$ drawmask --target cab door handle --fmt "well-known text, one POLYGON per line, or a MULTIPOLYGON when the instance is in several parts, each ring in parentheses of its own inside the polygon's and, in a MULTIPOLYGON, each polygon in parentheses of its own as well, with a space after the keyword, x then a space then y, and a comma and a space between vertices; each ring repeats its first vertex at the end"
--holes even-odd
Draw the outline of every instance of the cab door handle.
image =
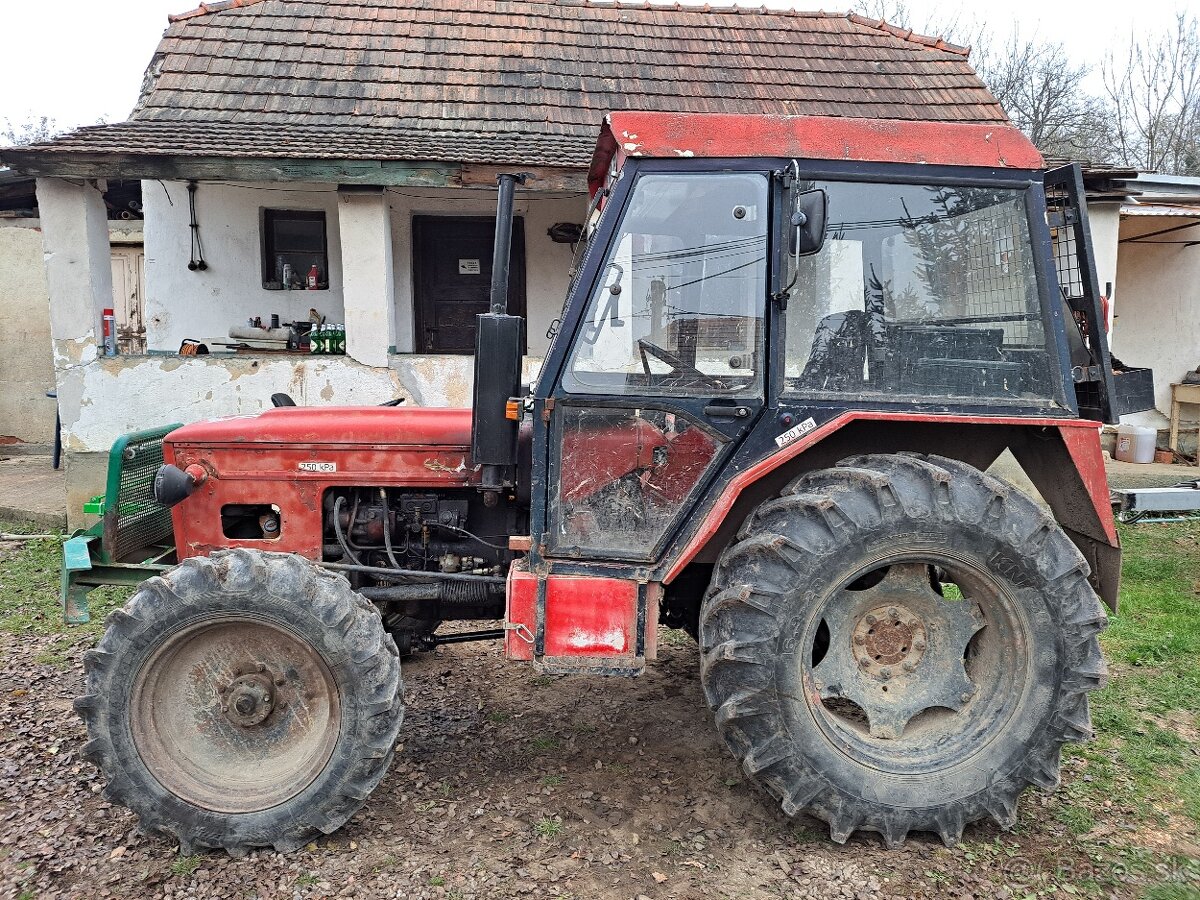
POLYGON ((749 407, 737 405, 714 404, 707 405, 704 409, 705 415, 714 418, 748 418, 751 412, 749 407))

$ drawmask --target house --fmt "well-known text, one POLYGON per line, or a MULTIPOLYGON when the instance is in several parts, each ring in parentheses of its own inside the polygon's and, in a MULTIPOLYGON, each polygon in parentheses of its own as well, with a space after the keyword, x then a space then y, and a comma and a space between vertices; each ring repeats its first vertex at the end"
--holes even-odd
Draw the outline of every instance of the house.
MULTIPOLYGON (((1159 444, 1165 446, 1171 402, 1171 384, 1179 383, 1187 372, 1200 366, 1200 231, 1200 178, 1157 175, 1113 166, 1087 164, 1083 172, 1088 198, 1090 229, 1100 289, 1109 300, 1110 345, 1114 356, 1127 365, 1154 369, 1155 408, 1121 418, 1126 423, 1154 427, 1160 431, 1159 444)), ((1194 427, 1183 435, 1180 448, 1189 454, 1196 454, 1194 427)), ((1195 409, 1182 409, 1185 424, 1196 421, 1195 409)))
MULTIPOLYGON (((4 322, 0 329, 0 445, 27 444, 45 448, 53 443, 57 404, 47 393, 55 389, 55 369, 52 354, 48 291, 34 178, 8 169, 0 169, 0 299, 3 303, 4 322)), ((141 307, 143 241, 140 208, 140 181, 114 184, 105 197, 107 207, 113 295, 107 306, 120 309, 123 320, 131 323, 122 336, 125 351, 135 352, 142 348, 136 316, 141 307)))
POLYGON ((520 192, 510 307, 529 316, 526 374, 533 377, 568 287, 575 236, 587 213, 586 172, 602 116, 617 109, 798 114, 999 123, 1007 116, 970 67, 965 49, 855 15, 578 2, 574 0, 327 0, 225 0, 173 17, 147 69, 144 91, 129 121, 83 129, 48 143, 3 151, 0 160, 36 178, 47 261, 55 365, 68 467, 69 515, 102 485, 107 451, 118 435, 151 426, 261 410, 274 392, 288 392, 301 404, 373 404, 401 396, 418 405, 466 405, 470 402, 474 315, 486 307, 496 174, 516 170, 530 175, 520 192), (145 219, 145 353, 103 357, 100 312, 113 292, 102 194, 106 181, 141 179, 145 219), (345 357, 301 354, 243 337, 271 337, 248 322, 321 318, 346 325, 345 357), (205 344, 209 355, 180 354, 187 341, 205 344))

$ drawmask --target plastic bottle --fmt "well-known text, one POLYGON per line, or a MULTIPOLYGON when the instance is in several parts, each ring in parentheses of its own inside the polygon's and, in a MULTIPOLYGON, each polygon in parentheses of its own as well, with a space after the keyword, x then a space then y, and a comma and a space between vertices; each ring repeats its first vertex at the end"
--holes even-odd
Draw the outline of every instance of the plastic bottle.
POLYGON ((319 273, 317 264, 314 262, 309 271, 307 277, 307 290, 318 290, 319 273))
POLYGON ((1128 424, 1121 424, 1118 429, 1115 455, 1116 459, 1126 462, 1145 464, 1152 463, 1157 441, 1157 430, 1153 427, 1128 424))

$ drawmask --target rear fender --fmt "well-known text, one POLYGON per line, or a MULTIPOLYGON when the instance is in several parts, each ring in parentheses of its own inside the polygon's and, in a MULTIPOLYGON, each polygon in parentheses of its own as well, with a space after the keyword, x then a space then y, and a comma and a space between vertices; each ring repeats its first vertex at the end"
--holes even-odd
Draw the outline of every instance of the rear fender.
POLYGON ((681 549, 666 568, 663 582, 670 584, 692 563, 713 563, 754 508, 804 472, 826 468, 847 457, 877 453, 913 452, 945 456, 985 470, 1009 448, 1050 508, 1059 524, 1080 550, 1091 568, 1091 584, 1108 607, 1115 612, 1120 579, 1120 545, 1113 518, 1099 439, 1100 423, 1077 419, 981 418, 853 411, 836 418, 735 476, 685 537, 681 549))

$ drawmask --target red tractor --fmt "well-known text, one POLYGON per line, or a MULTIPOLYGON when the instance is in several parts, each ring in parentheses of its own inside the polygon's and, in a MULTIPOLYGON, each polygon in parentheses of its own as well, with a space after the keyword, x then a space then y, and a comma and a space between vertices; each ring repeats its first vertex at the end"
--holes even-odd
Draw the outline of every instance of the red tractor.
POLYGON ((952 845, 968 823, 987 817, 1010 828, 1023 789, 1058 785, 1061 744, 1090 736, 1088 694, 1106 678, 1097 638, 1116 602, 1120 555, 1102 463, 1098 429, 1138 403, 1111 369, 1078 168, 1046 172, 1037 150, 1013 127, 817 118, 614 113, 605 122, 590 171, 591 205, 570 293, 536 386, 519 384, 525 323, 506 313, 512 198, 522 175, 501 175, 490 313, 478 317, 473 409, 294 408, 180 427, 166 436, 154 496, 172 509, 176 565, 142 583, 87 659, 87 753, 108 778, 108 796, 136 811, 144 828, 194 848, 290 850, 345 823, 385 775, 402 722, 401 656, 445 643, 502 638, 507 656, 549 673, 638 674, 655 656, 658 624, 686 629, 699 641, 703 689, 731 752, 787 813, 825 819, 835 842, 871 830, 894 848, 912 831, 934 832, 952 845), (1008 449, 1046 499, 1048 510, 984 471, 1008 449), (451 620, 495 620, 491 629, 438 631, 451 620))

